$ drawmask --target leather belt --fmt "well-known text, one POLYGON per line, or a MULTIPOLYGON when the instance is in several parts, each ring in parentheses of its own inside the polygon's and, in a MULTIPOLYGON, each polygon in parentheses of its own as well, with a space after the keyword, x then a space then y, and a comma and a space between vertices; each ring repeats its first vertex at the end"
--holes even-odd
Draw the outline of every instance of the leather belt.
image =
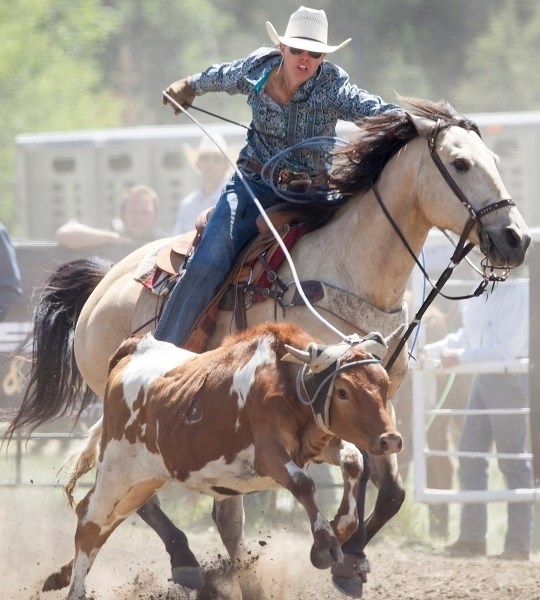
MULTIPOLYGON (((292 182, 304 182, 309 185, 314 186, 325 185, 328 181, 327 173, 322 173, 311 175, 305 172, 296 172, 291 170, 285 169, 274 174, 274 181, 277 185, 286 187, 292 182)), ((258 174, 261 175, 263 167, 261 164, 256 161, 249 159, 242 159, 238 164, 245 167, 258 174)))

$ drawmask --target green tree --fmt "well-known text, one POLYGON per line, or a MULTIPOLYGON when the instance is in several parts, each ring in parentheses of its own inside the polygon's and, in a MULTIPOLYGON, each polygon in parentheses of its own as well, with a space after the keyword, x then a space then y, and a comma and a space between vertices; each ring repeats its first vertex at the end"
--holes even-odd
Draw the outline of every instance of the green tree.
POLYGON ((518 0, 506 0, 501 10, 492 12, 487 28, 474 41, 469 48, 465 75, 461 81, 457 96, 460 103, 469 111, 538 110, 540 103, 540 74, 536 64, 540 51, 540 5, 536 3, 525 3, 518 0))
POLYGON ((115 15, 98 0, 17 0, 0 4, 0 37, 3 41, 0 56, 0 118, 3 125, 0 134, 0 162, 2 166, 0 173, 0 218, 10 227, 14 227, 14 137, 21 133, 119 125, 121 116, 121 105, 103 85, 102 73, 95 50, 114 31, 115 15))

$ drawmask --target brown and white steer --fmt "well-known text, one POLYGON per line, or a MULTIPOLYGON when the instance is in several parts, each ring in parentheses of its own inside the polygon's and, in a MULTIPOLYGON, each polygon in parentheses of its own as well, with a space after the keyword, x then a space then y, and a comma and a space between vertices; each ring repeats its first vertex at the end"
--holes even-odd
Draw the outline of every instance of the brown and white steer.
MULTIPOLYGON (((327 568, 344 560, 340 546, 357 528, 356 489, 364 467, 358 447, 378 455, 398 452, 403 444, 387 409, 388 376, 378 360, 361 347, 375 342, 318 346, 305 332, 290 324, 266 324, 228 339, 220 348, 198 355, 154 339, 151 335, 127 339, 111 359, 102 420, 91 432, 86 448, 81 452, 66 491, 71 499, 76 480, 97 462, 96 484, 77 506, 78 523, 75 536, 75 559, 47 579, 44 590, 67 586, 71 578, 70 600, 85 598, 85 578, 99 550, 114 529, 159 490, 172 481, 215 498, 218 512, 221 500, 235 495, 284 487, 306 508, 314 540, 310 557, 315 567, 327 568), (331 525, 314 502, 315 483, 304 468, 312 461, 340 464, 346 485, 343 500, 331 525)), ((219 531, 232 559, 241 555, 241 538, 219 531)))

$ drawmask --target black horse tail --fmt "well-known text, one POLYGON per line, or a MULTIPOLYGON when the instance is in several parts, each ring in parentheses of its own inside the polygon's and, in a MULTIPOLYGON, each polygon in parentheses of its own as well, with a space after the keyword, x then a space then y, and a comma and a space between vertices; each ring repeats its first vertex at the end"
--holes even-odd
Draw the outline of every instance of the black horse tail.
POLYGON ((47 422, 68 414, 75 415, 74 423, 85 408, 95 401, 96 396, 85 384, 76 364, 73 347, 75 327, 83 306, 90 295, 112 266, 110 262, 96 257, 76 259, 61 265, 51 274, 41 288, 33 313, 33 326, 29 336, 32 340, 31 366, 26 389, 21 405, 8 428, 8 439, 12 438, 16 431, 25 428, 31 431, 47 422))

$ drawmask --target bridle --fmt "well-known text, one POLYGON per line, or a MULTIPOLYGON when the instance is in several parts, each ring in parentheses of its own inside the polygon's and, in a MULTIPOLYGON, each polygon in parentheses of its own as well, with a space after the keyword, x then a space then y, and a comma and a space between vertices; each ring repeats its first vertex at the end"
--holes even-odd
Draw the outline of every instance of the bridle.
MULTIPOLYGON (((470 294, 463 296, 447 298, 457 300, 465 299, 481 295, 490 282, 496 283, 505 280, 508 275, 508 269, 504 269, 502 274, 494 274, 495 267, 488 264, 487 257, 490 247, 489 237, 482 220, 487 214, 504 207, 516 205, 512 198, 504 199, 492 203, 480 209, 476 210, 451 175, 438 154, 436 148, 437 139, 441 131, 455 125, 474 131, 481 137, 480 132, 476 124, 469 120, 462 118, 458 120, 444 121, 438 119, 430 129, 426 138, 431 158, 448 185, 467 210, 469 217, 465 225, 448 266, 441 275, 418 311, 392 354, 385 364, 385 369, 389 371, 404 347, 408 339, 437 295, 442 294, 441 290, 452 274, 454 269, 466 256, 475 245, 467 239, 473 227, 477 227, 479 237, 481 241, 480 248, 486 258, 483 262, 482 280, 475 291, 470 294)), ((385 206, 374 182, 371 186, 380 207, 427 280, 430 281, 428 274, 410 247, 407 241, 385 206)))
POLYGON ((431 128, 427 137, 428 146, 431 158, 448 185, 467 210, 469 214, 469 218, 460 237, 457 248, 463 248, 472 228, 476 225, 478 229, 478 235, 481 241, 480 248, 483 254, 487 257, 490 247, 490 242, 485 227, 482 222, 482 218, 494 211, 507 206, 511 206, 515 205, 515 201, 511 198, 503 199, 493 203, 489 204, 481 209, 477 210, 473 207, 457 183, 452 177, 436 150, 436 143, 440 132, 449 127, 454 125, 472 130, 481 138, 480 131, 475 123, 469 120, 463 118, 456 121, 448 121, 444 122, 439 118, 431 128))

